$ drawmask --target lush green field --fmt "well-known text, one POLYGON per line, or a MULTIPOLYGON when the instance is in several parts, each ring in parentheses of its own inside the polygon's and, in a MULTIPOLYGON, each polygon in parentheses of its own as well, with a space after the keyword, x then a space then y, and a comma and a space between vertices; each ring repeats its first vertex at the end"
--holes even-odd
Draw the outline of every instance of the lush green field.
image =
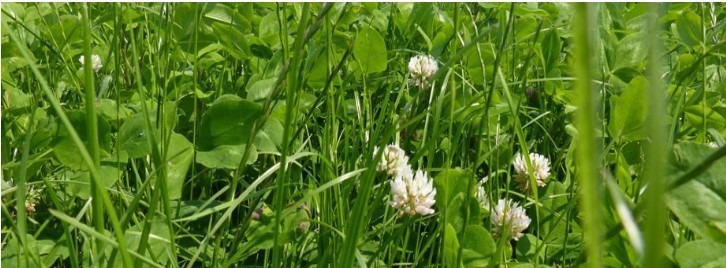
POLYGON ((726 267, 726 40, 726 10, 723 3, 648 4, 478 3, 318 3, 132 4, 2 3, 2 265, 9 267, 432 267, 578 267, 726 267))

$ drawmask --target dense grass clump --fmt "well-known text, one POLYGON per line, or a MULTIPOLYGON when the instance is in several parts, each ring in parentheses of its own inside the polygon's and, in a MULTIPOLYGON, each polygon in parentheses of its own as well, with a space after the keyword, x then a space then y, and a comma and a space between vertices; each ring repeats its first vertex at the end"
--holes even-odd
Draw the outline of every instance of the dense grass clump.
POLYGON ((2 265, 10 267, 400 267, 579 266, 606 267, 726 267, 726 97, 726 10, 722 3, 602 4, 520 3, 112 3, 2 3, 2 265))

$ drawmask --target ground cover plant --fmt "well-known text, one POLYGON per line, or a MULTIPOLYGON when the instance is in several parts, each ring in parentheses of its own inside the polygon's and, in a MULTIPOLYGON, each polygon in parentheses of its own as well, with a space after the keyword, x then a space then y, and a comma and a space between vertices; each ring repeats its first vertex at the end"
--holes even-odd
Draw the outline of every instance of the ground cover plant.
POLYGON ((495 266, 518 267, 726 267, 726 125, 725 12, 723 3, 604 3, 580 4, 546 3, 2 3, 2 265, 10 267, 484 267, 495 266))

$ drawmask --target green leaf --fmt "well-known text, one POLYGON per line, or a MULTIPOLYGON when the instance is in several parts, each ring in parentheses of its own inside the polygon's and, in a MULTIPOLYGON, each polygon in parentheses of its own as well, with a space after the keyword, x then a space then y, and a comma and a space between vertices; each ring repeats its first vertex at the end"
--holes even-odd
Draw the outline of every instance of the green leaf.
POLYGON ((647 34, 648 33, 641 32, 628 35, 619 41, 617 47, 616 61, 613 70, 617 70, 621 68, 631 67, 636 68, 643 63, 647 55, 647 51, 644 45, 647 34))
POLYGON ((699 104, 695 105, 689 106, 684 109, 684 114, 687 122, 693 127, 697 129, 703 129, 704 117, 706 121, 706 128, 711 128, 719 130, 722 135, 726 135, 726 108, 717 106, 711 107, 699 104))
MULTIPOLYGON (((130 158, 139 158, 150 154, 151 150, 147 139, 149 134, 146 130, 144 117, 142 113, 136 113, 130 117, 127 121, 122 124, 119 130, 119 138, 120 150, 126 151, 130 158)), ((158 131, 154 129, 155 135, 158 135, 158 131)))
MULTIPOLYGON (((666 204, 681 221, 685 225, 698 235, 703 237, 707 237, 726 244, 726 214, 722 213, 726 210, 726 184, 723 179, 723 174, 726 174, 726 160, 722 159, 717 161, 707 170, 696 178, 668 192, 666 196, 666 204)), ((675 162, 670 169, 672 174, 682 173, 697 165, 715 151, 706 145, 689 143, 682 143, 674 146, 675 162)))
POLYGON ((535 262, 535 257, 541 257, 546 250, 542 250, 539 252, 539 256, 535 256, 536 251, 538 246, 543 246, 543 242, 541 241, 535 236, 531 234, 526 234, 520 238, 516 244, 515 252, 516 251, 517 260, 521 262, 535 262))
MULTIPOLYGON (((87 168, 84 162, 79 149, 74 142, 65 126, 59 121, 58 133, 54 142, 53 151, 56 158, 64 165, 75 170, 79 170, 87 168)), ((87 128, 85 112, 77 110, 66 112, 69 120, 86 147, 88 149, 87 136, 87 128)), ((102 117, 98 116, 98 142, 101 152, 101 157, 108 156, 111 146, 110 126, 102 117)))
POLYGON ((535 2, 533 6, 531 6, 527 3, 519 3, 515 5, 514 11, 515 15, 527 17, 527 16, 542 17, 547 17, 550 15, 545 10, 539 9, 538 10, 537 6, 535 2))
MULTIPOLYGON (((169 266, 170 256, 171 258, 170 231, 165 221, 161 217, 157 217, 147 223, 151 224, 150 231, 148 238, 148 249, 143 251, 145 256, 149 257, 157 263, 165 266, 169 266)), ((125 238, 127 247, 138 252, 138 248, 141 237, 144 221, 138 225, 133 226, 125 231, 125 238)), ((122 263, 121 258, 116 258, 115 267, 122 267, 122 263)))
POLYGON ((447 208, 456 196, 460 194, 466 195, 468 191, 470 196, 473 196, 473 192, 476 185, 476 180, 472 174, 469 174, 462 170, 457 168, 458 169, 448 169, 441 172, 434 178, 434 185, 437 190, 436 199, 436 205, 440 208, 447 208))
MULTIPOLYGON (((246 148, 244 144, 239 145, 222 145, 217 147, 210 151, 198 151, 197 153, 196 162, 205 166, 205 167, 219 169, 237 169, 242 158, 246 148)), ((253 148, 247 161, 247 164, 251 164, 255 162, 257 158, 257 151, 253 148)))
POLYGON ((248 100, 244 100, 235 95, 223 95, 214 102, 203 115, 200 126, 198 144, 202 150, 207 150, 212 149, 220 145, 238 145, 246 142, 250 134, 252 126, 259 116, 261 111, 261 106, 248 100))
POLYGON ((447 224, 445 228, 444 235, 444 259, 447 267, 459 267, 462 265, 457 265, 457 256, 459 247, 459 243, 457 237, 455 228, 451 225, 447 224))
POLYGON ((249 29, 249 23, 247 23, 247 28, 244 28, 216 22, 212 24, 213 31, 224 47, 227 52, 228 52, 237 59, 243 60, 248 58, 251 53, 249 45, 247 42, 247 38, 237 29, 249 29))
POLYGON ((278 78, 269 78, 271 79, 260 80, 255 82, 251 84, 247 87, 247 99, 253 101, 262 100, 266 98, 273 92, 275 83, 278 78))
POLYGON ((556 68, 560 57, 560 53, 562 48, 562 41, 557 33, 556 28, 547 32, 542 43, 542 48, 545 64, 545 69, 547 73, 556 68))
POLYGON ((496 252, 496 245, 490 233, 483 227, 479 225, 468 225, 461 241, 461 246, 463 247, 462 256, 463 263, 465 267, 486 267, 489 263, 491 256, 496 252))
POLYGON ((726 267, 726 244, 704 239, 704 240, 691 241, 678 248, 675 253, 675 257, 678 264, 683 268, 707 268, 726 267))
POLYGON ((353 54, 358 64, 354 65, 357 69, 366 74, 381 72, 386 70, 388 58, 387 57, 387 51, 383 37, 378 32, 372 28, 366 27, 361 30, 358 34, 355 45, 353 50, 353 54))
MULTIPOLYGON (((552 181, 542 190, 540 200, 544 209, 539 210, 541 218, 539 226, 541 232, 549 234, 547 242, 562 241, 567 233, 568 227, 574 230, 578 229, 575 222, 568 222, 566 218, 568 203, 569 204, 567 187, 558 181, 552 181)), ((530 216, 534 214, 533 208, 531 210, 530 216)))
POLYGON ((167 186, 169 198, 173 200, 181 198, 182 191, 182 187, 184 184, 187 172, 192 162, 194 154, 194 149, 192 143, 188 141, 186 137, 177 133, 173 133, 167 147, 166 159, 165 163, 167 164, 167 186))
POLYGON ((641 76, 633 79, 620 96, 614 96, 610 98, 611 112, 611 120, 609 123, 608 128, 610 135, 619 141, 624 139, 631 140, 638 140, 645 137, 644 126, 647 114, 648 84, 647 80, 641 76))
MULTIPOLYGON (((70 184, 67 188, 70 194, 85 200, 89 198, 91 193, 90 178, 90 172, 86 171, 83 171, 76 174, 76 175, 73 179, 74 182, 70 184)), ((99 178, 102 184, 101 187, 106 188, 111 186, 122 176, 123 172, 117 168, 115 163, 101 164, 98 170, 100 178, 99 178)), ((124 167, 125 163, 120 166, 124 167)))
POLYGON ((253 143, 260 152, 278 152, 277 148, 281 146, 283 137, 282 136, 284 130, 282 124, 277 119, 273 118, 268 118, 261 130, 257 134, 253 143))
POLYGON ((116 127, 119 127, 114 123, 118 120, 121 120, 122 122, 132 113, 131 110, 123 106, 118 106, 114 100, 108 99, 101 99, 97 101, 96 108, 99 110, 97 110, 102 117, 106 120, 111 123, 116 127))
POLYGON ((688 10, 682 13, 676 17, 675 26, 677 29, 677 34, 681 42, 687 46, 691 47, 695 46, 700 45, 701 41, 701 17, 693 11, 688 10))
MULTIPOLYGON (((64 234, 60 241, 55 239, 53 240, 37 240, 30 234, 26 234, 25 240, 28 245, 28 249, 38 256, 45 267, 51 267, 60 258, 65 258, 69 256, 69 251, 64 241, 66 239, 64 234)), ((24 251, 23 247, 15 235, 12 235, 5 243, 3 246, 2 255, 2 266, 9 267, 19 267, 18 257, 25 258, 24 254, 18 254, 22 251, 24 251)), ((35 264, 29 257, 30 264, 35 264)), ((22 263, 28 264, 26 261, 22 263)))

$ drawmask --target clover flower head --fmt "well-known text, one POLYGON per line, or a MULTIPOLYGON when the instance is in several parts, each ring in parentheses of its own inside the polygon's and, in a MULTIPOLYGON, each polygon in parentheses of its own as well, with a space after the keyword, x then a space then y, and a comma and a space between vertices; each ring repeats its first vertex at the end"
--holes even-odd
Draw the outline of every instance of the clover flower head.
MULTIPOLYGON (((378 172, 386 172, 392 176, 396 176, 403 171, 409 171, 410 173, 410 168, 408 164, 409 159, 406 155, 404 150, 398 146, 393 144, 385 146, 382 157, 376 168, 378 172)), ((378 153, 379 148, 377 146, 374 150, 374 155, 378 153)))
POLYGON ((488 179, 488 177, 484 177, 483 179, 478 182, 477 193, 476 191, 476 196, 475 196, 480 205, 480 207, 485 209, 488 210, 490 209, 490 206, 487 194, 484 185, 488 179))
MULTIPOLYGON (((542 187, 546 185, 545 181, 550 174, 550 163, 549 159, 542 155, 535 153, 530 153, 529 156, 533 173, 536 180, 537 186, 542 187)), ((527 167, 526 160, 523 155, 519 154, 515 157, 513 164, 516 173, 514 177, 519 186, 520 190, 525 191, 530 190, 529 175, 527 167)))
MULTIPOLYGON (((92 63, 92 67, 95 73, 96 72, 97 72, 103 67, 100 56, 95 54, 93 54, 91 59, 92 63)), ((84 55, 80 55, 79 60, 82 65, 85 64, 84 59, 85 59, 84 55)))
POLYGON ((523 236, 523 231, 528 228, 529 224, 531 223, 531 219, 526 214, 525 210, 519 206, 518 202, 514 202, 511 200, 500 199, 492 212, 491 221, 494 227, 494 235, 501 236, 503 231, 506 227, 509 231, 509 237, 512 239, 517 240, 523 236))
POLYGON ((29 186, 26 190, 26 198, 25 205, 26 215, 32 215, 36 210, 36 206, 39 202, 42 189, 36 189, 32 186, 29 186))
POLYGON ((399 173, 390 183, 392 200, 388 202, 392 207, 399 210, 399 216, 406 214, 412 216, 419 214, 423 216, 434 213, 432 207, 435 203, 436 190, 433 186, 433 182, 428 176, 426 172, 419 170, 414 173, 410 169, 399 173))
POLYGON ((435 74, 438 69, 438 64, 434 58, 430 56, 426 55, 418 55, 411 58, 408 65, 408 68, 410 76, 409 82, 420 88, 427 86, 429 78, 435 74))

